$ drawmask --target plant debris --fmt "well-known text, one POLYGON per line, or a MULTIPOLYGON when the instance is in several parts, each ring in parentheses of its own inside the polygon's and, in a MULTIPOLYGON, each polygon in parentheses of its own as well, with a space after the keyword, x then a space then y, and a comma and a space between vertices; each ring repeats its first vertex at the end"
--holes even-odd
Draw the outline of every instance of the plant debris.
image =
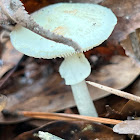
POLYGON ((87 81, 91 81, 119 90, 129 93, 133 93, 134 97, 140 96, 140 70, 139 66, 140 62, 140 36, 139 38, 140 30, 140 0, 70 0, 0 0, 0 79, 0 90, 2 95, 0 97, 0 110, 4 109, 2 114, 0 112, 0 140, 40 140, 40 138, 33 136, 40 131, 46 132, 66 140, 114 140, 124 140, 128 139, 135 140, 139 139, 140 135, 140 103, 114 95, 109 90, 108 92, 89 86, 90 92, 99 116, 93 120, 101 123, 94 123, 92 119, 85 116, 78 115, 78 112, 69 86, 64 86, 64 81, 58 73, 58 67, 62 61, 62 59, 50 60, 37 59, 25 56, 14 49, 9 40, 9 36, 15 24, 19 24, 33 31, 35 26, 39 29, 39 33, 43 35, 47 32, 47 37, 55 41, 60 41, 64 44, 68 44, 76 49, 80 49, 77 44, 74 45, 69 43, 72 39, 59 36, 47 30, 46 31, 36 23, 32 17, 31 13, 49 5, 60 2, 87 3, 95 3, 110 8, 117 17, 118 21, 117 25, 109 38, 97 48, 95 48, 85 53, 86 57, 90 62, 92 68, 92 72, 87 81))
POLYGON ((129 134, 140 135, 140 120, 128 120, 123 122, 122 122, 118 124, 113 127, 113 131, 120 134, 129 134))

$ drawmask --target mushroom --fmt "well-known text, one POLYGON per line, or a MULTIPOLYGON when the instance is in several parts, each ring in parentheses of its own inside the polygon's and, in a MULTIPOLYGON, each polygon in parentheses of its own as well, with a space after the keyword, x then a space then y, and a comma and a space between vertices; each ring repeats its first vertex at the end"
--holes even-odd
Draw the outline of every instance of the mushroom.
POLYGON ((50 40, 44 38, 24 28, 17 24, 12 32, 10 37, 13 45, 17 50, 29 56, 40 58, 50 59, 58 57, 64 57, 64 60, 61 65, 59 70, 61 77, 65 79, 65 84, 71 86, 74 98, 77 105, 78 110, 81 115, 94 116, 98 116, 95 108, 90 96, 85 80, 90 74, 91 70, 91 67, 87 59, 84 55, 83 52, 87 51, 99 45, 109 37, 113 30, 117 22, 117 20, 115 16, 110 9, 99 5, 94 4, 82 3, 60 3, 48 6, 32 14, 32 16, 36 22, 45 28, 50 30, 50 31, 63 36, 70 38, 79 44, 81 48, 82 52, 77 52, 71 47, 67 45, 50 40))

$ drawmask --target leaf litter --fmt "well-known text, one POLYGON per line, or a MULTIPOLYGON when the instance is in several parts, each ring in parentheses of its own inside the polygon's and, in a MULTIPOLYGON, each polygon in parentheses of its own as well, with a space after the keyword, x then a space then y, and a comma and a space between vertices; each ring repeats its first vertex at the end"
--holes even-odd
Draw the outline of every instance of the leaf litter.
MULTIPOLYGON (((140 3, 139 0, 133 1, 132 0, 116 1, 105 0, 93 1, 87 0, 83 2, 101 3, 100 4, 111 8, 118 18, 118 24, 107 42, 113 46, 113 50, 111 47, 108 49, 111 53, 106 55, 106 49, 100 50, 105 57, 101 57, 108 62, 106 64, 99 66, 93 71, 88 80, 91 80, 98 83, 118 89, 123 89, 127 87, 134 82, 134 81, 138 76, 140 71, 138 67, 128 58, 124 56, 115 56, 115 52, 119 51, 118 52, 122 54, 119 49, 120 45, 118 44, 122 41, 127 38, 127 36, 140 26, 139 23, 139 7, 140 3), (94 74, 95 80, 93 77, 94 74)), ((64 87, 64 82, 55 71, 54 66, 50 68, 50 66, 45 66, 40 65, 43 71, 47 69, 53 69, 53 72, 49 73, 46 77, 39 76, 40 78, 33 80, 31 84, 17 84, 20 88, 16 89, 14 92, 10 92, 9 88, 6 89, 8 94, 8 103, 6 109, 13 111, 19 110, 32 111, 40 111, 44 112, 47 111, 51 112, 60 111, 65 111, 65 109, 70 108, 75 106, 73 99, 71 95, 69 87, 64 87), (54 83, 58 85, 58 87, 54 87, 54 83), (39 102, 42 101, 42 103, 39 102)), ((122 118, 126 120, 128 116, 133 118, 138 117, 140 112, 139 109, 139 104, 135 102, 125 100, 126 103, 120 107, 118 107, 120 111, 122 118)), ((110 134, 114 134, 110 137, 106 131, 104 134, 101 130, 99 135, 97 132, 99 131, 92 130, 96 136, 96 138, 91 136, 93 135, 87 131, 84 135, 80 133, 80 138, 82 135, 82 138, 88 137, 88 139, 97 139, 95 138, 105 139, 106 136, 108 140, 109 139, 125 139, 125 136, 117 135, 113 133, 112 129, 106 126, 107 127, 103 130, 110 129, 110 134)), ((26 0, 22 0, 29 12, 32 12, 38 9, 51 3, 60 2, 60 1, 49 1, 39 0, 41 1, 35 0, 28 1, 26 0), (34 4, 37 7, 30 6, 34 4)), ((91 92, 97 93, 97 95, 92 97, 93 100, 100 100, 104 101, 110 93, 105 92, 94 88, 90 88, 91 92)), ((2 123, 15 123, 27 120, 26 118, 22 117, 22 119, 17 118, 13 118, 5 121, 6 117, 4 119, 2 115, 0 119, 2 123)), ((17 75, 16 80, 14 82, 18 79, 24 79, 25 75, 24 70, 20 72, 18 68, 13 74, 17 75)), ((29 135, 32 133, 31 131, 24 134, 19 135, 18 140, 24 139, 25 140, 33 136, 29 135), (27 136, 22 137, 22 136, 27 134, 27 136)), ((20 59, 20 56, 16 62, 9 68, 5 68, 5 72, 1 73, 1 77, 3 78, 11 68, 15 66, 20 59)), ((129 52, 133 58, 136 59, 138 58, 134 52, 134 51, 129 52)), ((54 130, 51 131, 52 134, 56 132, 57 127, 58 123, 54 124, 54 130)), ((95 54, 93 49, 93 55, 97 56, 97 61, 101 56, 95 54)), ((82 2, 84 1, 78 0, 74 0, 71 2, 82 2)), ((140 95, 138 91, 135 87, 136 95, 140 95)), ((71 129, 72 122, 68 124, 66 123, 71 129)), ((77 139, 79 136, 75 135, 75 136, 71 138, 77 139)), ((102 127, 99 129, 103 129, 103 125, 98 125, 98 127, 102 127)), ((132 40, 129 44, 132 48, 132 40)), ((125 51, 126 49, 127 53, 129 48, 125 47, 125 51)), ((6 61, 8 58, 9 52, 6 56, 6 61)), ((136 130, 137 126, 132 124, 136 130)), ((56 61, 53 61, 53 65, 56 64, 56 61)), ((26 79, 33 79, 30 76, 26 79)), ((12 78, 10 76, 6 82, 12 78)), ((88 57, 90 59, 92 52, 88 57)), ((110 95, 110 99, 114 99, 110 95)), ((62 121, 62 125, 66 124, 62 121)), ((85 127, 81 130, 86 130, 85 127)), ((127 92, 131 91, 129 88, 127 92)), ((26 64, 30 65, 30 62, 26 64)), ((68 130, 67 132, 73 132, 68 130)), ((12 57, 14 58, 15 53, 12 57)), ((117 101, 119 102, 119 97, 117 101)), ((95 130, 97 128, 94 126, 95 130)), ((59 130, 62 132, 62 129, 59 130)), ((4 14, 4 18, 6 18, 4 14)), ((19 83, 18 81, 15 83, 19 83)), ((8 21, 8 19, 5 20, 8 21)), ((49 128, 49 126, 46 127, 49 128)), ((60 133, 59 132, 58 137, 60 133)))

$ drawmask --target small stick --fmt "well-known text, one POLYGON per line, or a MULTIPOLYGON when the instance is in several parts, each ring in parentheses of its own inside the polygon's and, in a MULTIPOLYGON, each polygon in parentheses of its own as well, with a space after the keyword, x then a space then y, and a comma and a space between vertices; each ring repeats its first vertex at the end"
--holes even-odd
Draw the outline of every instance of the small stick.
POLYGON ((112 88, 99 84, 94 82, 88 81, 86 81, 87 83, 95 87, 103 90, 111 93, 124 98, 135 101, 135 102, 139 102, 140 104, 140 97, 135 95, 133 95, 127 92, 122 91, 112 88))
POLYGON ((123 122, 120 120, 110 119, 106 118, 96 117, 85 116, 73 114, 59 113, 53 113, 37 112, 23 111, 19 111, 18 113, 19 115, 23 115, 27 117, 37 118, 40 119, 45 119, 56 120, 60 120, 75 121, 73 120, 78 121, 83 120, 88 121, 101 123, 108 124, 117 124, 123 122))

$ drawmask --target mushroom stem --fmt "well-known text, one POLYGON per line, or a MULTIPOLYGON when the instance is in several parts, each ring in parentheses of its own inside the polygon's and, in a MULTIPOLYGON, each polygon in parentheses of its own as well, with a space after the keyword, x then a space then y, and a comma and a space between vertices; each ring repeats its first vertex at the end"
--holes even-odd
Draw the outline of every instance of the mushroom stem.
POLYGON ((60 66, 59 70, 61 77, 65 79, 65 83, 66 85, 70 85, 72 89, 74 98, 78 109, 80 114, 82 115, 91 116, 97 117, 98 116, 96 110, 94 106, 88 90, 87 86, 85 82, 85 78, 86 78, 90 75, 91 71, 91 67, 90 64, 87 59, 84 55, 83 53, 76 54, 72 54, 74 55, 66 57, 65 58, 61 65, 60 66))
POLYGON ((81 115, 90 116, 92 116, 97 117, 98 115, 96 111, 95 107, 91 99, 87 86, 85 82, 85 80, 83 80, 83 81, 75 85, 71 85, 71 86, 73 93, 74 98, 79 112, 81 115))

